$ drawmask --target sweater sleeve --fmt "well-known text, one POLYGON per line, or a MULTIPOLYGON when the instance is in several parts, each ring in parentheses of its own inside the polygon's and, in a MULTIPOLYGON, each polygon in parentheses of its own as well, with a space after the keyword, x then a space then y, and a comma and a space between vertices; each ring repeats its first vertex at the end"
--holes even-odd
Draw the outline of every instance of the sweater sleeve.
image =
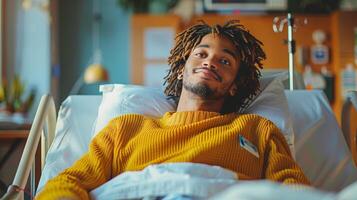
POLYGON ((43 189, 35 198, 39 200, 46 199, 46 200, 53 199, 89 199, 88 192, 93 189, 104 183, 111 178, 113 150, 115 145, 113 140, 112 133, 115 132, 115 123, 111 123, 105 128, 94 138, 89 147, 89 151, 80 159, 74 163, 71 167, 65 170, 49 181, 47 183, 43 189))
POLYGON ((303 184, 310 185, 308 180, 301 169, 292 158, 288 145, 279 130, 277 133, 270 135, 266 149, 265 153, 266 153, 265 165, 266 167, 265 174, 266 178, 275 181, 281 182, 285 184, 303 184))

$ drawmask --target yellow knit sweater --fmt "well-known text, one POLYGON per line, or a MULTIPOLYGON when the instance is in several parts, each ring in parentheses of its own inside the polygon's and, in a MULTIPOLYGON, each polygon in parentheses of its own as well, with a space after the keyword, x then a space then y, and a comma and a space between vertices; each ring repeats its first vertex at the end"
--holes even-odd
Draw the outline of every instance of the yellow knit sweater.
POLYGON ((36 199, 56 199, 63 197, 78 199, 89 199, 88 192, 125 171, 141 170, 151 164, 171 162, 190 162, 221 166, 236 172, 240 179, 268 179, 285 183, 296 183, 309 184, 301 170, 292 159, 289 148, 283 136, 275 125, 269 121, 256 115, 240 115, 232 114, 222 115, 212 112, 197 111, 195 112, 187 112, 167 113, 160 119, 151 119, 141 115, 133 114, 125 115, 114 119, 97 135, 90 145, 88 152, 72 166, 48 182, 39 194, 36 199), (258 154, 254 156, 254 152, 240 142, 242 138, 255 146, 258 154))

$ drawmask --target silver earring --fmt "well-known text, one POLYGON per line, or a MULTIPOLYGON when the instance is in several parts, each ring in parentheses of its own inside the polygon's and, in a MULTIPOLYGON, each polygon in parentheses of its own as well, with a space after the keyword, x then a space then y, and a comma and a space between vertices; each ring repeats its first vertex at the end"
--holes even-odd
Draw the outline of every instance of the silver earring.
POLYGON ((179 74, 177 78, 178 80, 182 80, 183 78, 183 74, 181 74, 183 73, 179 74))
POLYGON ((230 93, 231 96, 235 96, 236 92, 237 92, 235 88, 234 90, 231 90, 230 93))

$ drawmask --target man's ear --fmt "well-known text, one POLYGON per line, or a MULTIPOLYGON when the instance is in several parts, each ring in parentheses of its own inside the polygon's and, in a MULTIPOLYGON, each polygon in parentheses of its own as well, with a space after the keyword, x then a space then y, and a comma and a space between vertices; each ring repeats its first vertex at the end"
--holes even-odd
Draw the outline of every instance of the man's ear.
POLYGON ((184 66, 179 72, 177 78, 178 80, 182 80, 183 78, 184 70, 184 66))
POLYGON ((229 90, 229 95, 231 96, 235 96, 235 95, 237 92, 237 87, 236 83, 233 83, 229 90))

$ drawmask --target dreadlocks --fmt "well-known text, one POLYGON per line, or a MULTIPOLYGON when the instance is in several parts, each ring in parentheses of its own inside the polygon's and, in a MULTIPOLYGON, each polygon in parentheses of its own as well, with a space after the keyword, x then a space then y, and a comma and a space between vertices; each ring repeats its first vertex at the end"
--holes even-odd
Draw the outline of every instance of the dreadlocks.
POLYGON ((218 25, 210 26, 202 21, 198 24, 194 25, 180 33, 176 37, 176 43, 174 47, 170 52, 168 61, 170 68, 165 78, 164 86, 167 84, 165 91, 166 95, 178 101, 182 88, 182 80, 177 79, 178 75, 183 71, 186 62, 192 51, 201 41, 204 36, 211 33, 223 36, 229 39, 233 43, 236 48, 241 61, 239 70, 235 79, 238 91, 234 97, 227 97, 221 112, 223 113, 236 112, 241 112, 259 91, 260 86, 259 81, 260 75, 260 69, 262 69, 262 65, 261 61, 266 58, 265 54, 261 47, 263 43, 257 39, 246 30, 244 26, 240 24, 238 20, 231 20, 222 26, 218 25))

